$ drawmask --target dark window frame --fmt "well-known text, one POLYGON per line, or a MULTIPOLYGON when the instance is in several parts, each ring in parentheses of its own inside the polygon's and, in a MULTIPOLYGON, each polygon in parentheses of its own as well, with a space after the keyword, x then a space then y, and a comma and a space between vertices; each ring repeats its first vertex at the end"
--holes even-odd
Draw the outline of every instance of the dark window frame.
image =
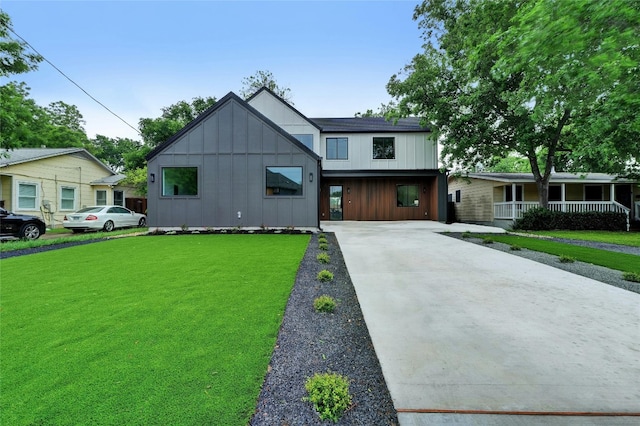
POLYGON ((327 160, 348 160, 348 145, 349 147, 348 137, 327 137, 325 140, 326 146, 326 150, 327 160), (335 144, 335 146, 330 152, 330 144, 333 145, 335 144), (345 145, 341 151, 341 142, 345 145))
POLYGON ((173 198, 177 197, 182 198, 196 198, 200 197, 199 166, 161 166, 161 181, 160 196, 163 198, 173 198), (190 169, 195 170, 195 181, 193 177, 191 177, 187 180, 180 181, 175 180, 175 176, 171 176, 169 180, 167 177, 166 172, 171 170, 172 171, 177 169, 188 170, 190 169), (195 183, 195 195, 193 192, 192 187, 195 183), (169 194, 168 189, 172 189, 169 194))
POLYGON ((396 160, 395 149, 395 137, 373 137, 373 141, 372 145, 373 149, 373 160, 396 160))
POLYGON ((274 197, 278 198, 287 197, 293 197, 300 198, 304 197, 305 192, 304 187, 304 166, 279 166, 266 166, 265 169, 264 195, 269 198, 274 197), (300 178, 298 183, 293 177, 293 176, 282 173, 281 169, 299 169, 300 178), (295 188, 297 184, 300 188, 295 188))
POLYGON ((397 207, 402 208, 416 208, 420 206, 420 185, 414 184, 396 184, 396 189, 397 207), (408 188, 414 188, 416 193, 412 193, 408 188), (403 193, 401 193, 401 189, 404 189, 403 193), (418 203, 414 204, 416 200, 418 203))

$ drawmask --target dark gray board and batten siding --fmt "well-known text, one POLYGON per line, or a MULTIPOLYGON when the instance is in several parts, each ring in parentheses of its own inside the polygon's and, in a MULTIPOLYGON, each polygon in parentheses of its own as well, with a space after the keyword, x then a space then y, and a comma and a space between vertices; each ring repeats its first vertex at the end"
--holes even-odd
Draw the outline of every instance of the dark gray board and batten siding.
POLYGON ((148 155, 148 175, 155 174, 155 182, 148 181, 148 223, 151 228, 187 227, 191 228, 224 227, 288 227, 319 227, 318 208, 319 157, 260 113, 234 94, 230 93, 173 137, 148 155), (303 196, 268 196, 266 189, 266 167, 291 166, 302 167, 303 196), (198 196, 162 196, 162 167, 198 167, 198 196))

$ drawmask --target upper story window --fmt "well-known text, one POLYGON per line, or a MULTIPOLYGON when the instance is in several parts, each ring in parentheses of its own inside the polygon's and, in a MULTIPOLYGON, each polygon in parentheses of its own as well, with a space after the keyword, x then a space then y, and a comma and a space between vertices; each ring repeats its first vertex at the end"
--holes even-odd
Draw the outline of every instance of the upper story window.
POLYGON ((344 137, 339 138, 326 138, 327 153, 326 154, 328 160, 348 160, 348 138, 344 137))
POLYGON ((395 137, 373 137, 373 159, 395 159, 395 137))
POLYGON ((312 150, 313 150, 313 134, 293 134, 291 135, 303 144, 308 148, 312 150))
POLYGON ((302 167, 266 167, 266 196, 303 196, 302 173, 302 167))
POLYGON ((75 210, 75 188, 71 187, 61 187, 60 202, 60 210, 75 210))
POLYGON ((198 171, 197 167, 162 167, 162 196, 168 197, 173 196, 198 196, 198 171))
POLYGON ((37 185, 29 183, 18 183, 18 209, 27 209, 32 210, 36 209, 37 191, 37 185))

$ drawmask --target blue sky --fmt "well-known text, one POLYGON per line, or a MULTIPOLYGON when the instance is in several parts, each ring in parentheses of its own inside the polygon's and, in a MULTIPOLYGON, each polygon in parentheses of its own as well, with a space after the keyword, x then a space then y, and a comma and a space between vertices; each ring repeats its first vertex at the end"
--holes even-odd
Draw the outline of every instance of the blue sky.
MULTIPOLYGON (((54 1, 2 0, 0 7, 11 16, 14 30, 43 55, 92 95, 136 128, 140 118, 160 116, 162 107, 199 96, 213 96, 219 99, 231 91, 239 93, 243 79, 260 70, 271 70, 279 85, 290 88, 295 107, 308 117, 349 117, 389 101, 385 86, 391 76, 401 70, 422 48, 421 33, 411 15, 418 1, 125 1, 54 1)), ((25 81, 31 89, 31 96, 41 107, 57 100, 76 105, 86 120, 85 128, 90 139, 98 134, 114 137, 138 137, 134 131, 94 102, 44 61, 34 73, 11 76, 10 80, 25 81)))

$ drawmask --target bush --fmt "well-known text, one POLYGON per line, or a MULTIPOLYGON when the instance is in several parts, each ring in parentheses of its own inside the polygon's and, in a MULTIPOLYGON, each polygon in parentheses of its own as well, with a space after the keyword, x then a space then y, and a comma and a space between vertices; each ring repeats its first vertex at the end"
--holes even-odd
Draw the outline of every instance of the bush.
POLYGON ((321 263, 326 264, 330 263, 330 256, 326 253, 319 253, 316 257, 317 260, 321 263))
POLYGON ((321 270, 317 275, 318 280, 322 281, 320 282, 325 282, 332 281, 334 278, 334 274, 327 270, 321 270))
POLYGON ((527 230, 597 230, 620 231, 626 231, 627 227, 627 218, 624 213, 608 212, 564 212, 552 211, 541 207, 537 207, 529 210, 523 214, 522 218, 515 221, 514 229, 527 230))
POLYGON ((306 379, 305 388, 308 393, 308 397, 304 397, 305 401, 313 403, 315 409, 321 420, 331 420, 336 423, 351 404, 352 397, 349 393, 349 382, 347 377, 332 373, 326 373, 322 374, 316 373, 313 377, 306 379))
POLYGON ((326 237, 318 237, 318 243, 326 243, 324 244, 328 243, 328 241, 326 237))
POLYGON ((623 274, 623 278, 624 280, 633 282, 640 283, 640 273, 630 272, 626 272, 623 274))
POLYGON ((327 295, 322 295, 314 300, 313 305, 316 311, 321 312, 325 312, 330 313, 334 311, 336 307, 336 300, 331 297, 327 295))
POLYGON ((574 263, 576 259, 573 257, 565 255, 560 255, 559 257, 559 261, 562 263, 574 263))
POLYGON ((328 244, 326 243, 320 243, 319 245, 319 249, 322 250, 327 251, 328 249, 328 244))
POLYGON ((494 242, 494 240, 490 237, 484 237, 482 241, 483 244, 493 244, 494 242))
POLYGON ((466 232, 462 233, 462 238, 466 239, 467 238, 472 238, 473 236, 474 235, 470 232, 468 231, 464 231, 466 232))
POLYGON ((520 251, 522 248, 518 245, 511 245, 510 248, 510 250, 515 251, 520 251))

